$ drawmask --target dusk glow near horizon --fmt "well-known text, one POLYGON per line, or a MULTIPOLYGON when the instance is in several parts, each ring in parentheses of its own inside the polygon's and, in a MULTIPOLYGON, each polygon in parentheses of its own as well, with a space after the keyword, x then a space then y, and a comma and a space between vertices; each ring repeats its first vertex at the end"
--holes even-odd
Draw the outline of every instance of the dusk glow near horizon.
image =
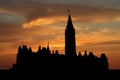
POLYGON ((109 64, 109 69, 120 69, 120 34, 120 1, 118 0, 0 0, 0 46, 0 69, 7 69, 11 68, 12 64, 16 62, 16 56, 18 47, 23 45, 27 45, 28 47, 32 47, 33 51, 35 52, 37 51, 39 46, 43 47, 47 47, 49 41, 50 51, 58 50, 60 54, 64 54, 65 48, 65 29, 67 24, 68 16, 68 9, 71 9, 71 12, 70 12, 75 30, 76 34, 76 49, 78 54, 79 50, 83 55, 85 50, 88 52, 92 52, 99 57, 100 57, 101 53, 105 53, 108 58, 109 64))

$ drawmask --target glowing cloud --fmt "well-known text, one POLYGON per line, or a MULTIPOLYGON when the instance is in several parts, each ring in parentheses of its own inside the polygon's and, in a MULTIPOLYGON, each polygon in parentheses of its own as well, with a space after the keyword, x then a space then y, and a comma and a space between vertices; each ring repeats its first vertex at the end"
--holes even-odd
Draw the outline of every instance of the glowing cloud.
POLYGON ((64 18, 59 17, 55 17, 51 18, 52 17, 48 18, 39 18, 35 20, 33 20, 29 22, 23 24, 22 27, 25 28, 31 28, 35 26, 46 25, 55 24, 53 23, 61 22, 65 22, 67 20, 63 17, 64 18))

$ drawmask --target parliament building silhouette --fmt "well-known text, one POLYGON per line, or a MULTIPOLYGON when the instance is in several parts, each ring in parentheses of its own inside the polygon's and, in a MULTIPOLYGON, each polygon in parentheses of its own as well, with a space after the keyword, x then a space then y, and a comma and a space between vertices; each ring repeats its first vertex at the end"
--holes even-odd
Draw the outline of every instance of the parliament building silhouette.
POLYGON ((95 56, 93 53, 94 52, 89 52, 85 51, 83 55, 79 52, 77 56, 76 49, 75 31, 75 30, 72 23, 71 15, 69 13, 67 24, 65 31, 65 54, 59 54, 58 50, 54 51, 51 52, 49 45, 46 47, 41 47, 40 45, 37 52, 33 52, 31 48, 32 47, 28 48, 26 47, 28 46, 24 45, 19 47, 18 50, 16 63, 14 64, 13 65, 11 69, 12 71, 21 72, 30 71, 47 72, 44 74, 50 73, 50 70, 52 73, 54 69, 56 73, 58 71, 63 73, 66 71, 67 72, 70 74, 74 74, 73 73, 69 73, 71 71, 85 72, 89 73, 94 72, 95 74, 98 73, 104 72, 108 71, 109 68, 108 59, 104 53, 102 53, 100 57, 95 56), (64 72, 62 72, 63 70, 64 72))

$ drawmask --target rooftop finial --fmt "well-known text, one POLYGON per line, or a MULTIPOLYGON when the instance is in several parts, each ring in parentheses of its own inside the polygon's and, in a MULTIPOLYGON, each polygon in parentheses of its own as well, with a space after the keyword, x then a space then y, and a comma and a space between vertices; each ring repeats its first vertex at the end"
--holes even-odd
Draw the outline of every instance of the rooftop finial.
POLYGON ((70 16, 70 13, 71 9, 68 9, 68 12, 70 16))
POLYGON ((49 40, 47 46, 49 47, 49 40))

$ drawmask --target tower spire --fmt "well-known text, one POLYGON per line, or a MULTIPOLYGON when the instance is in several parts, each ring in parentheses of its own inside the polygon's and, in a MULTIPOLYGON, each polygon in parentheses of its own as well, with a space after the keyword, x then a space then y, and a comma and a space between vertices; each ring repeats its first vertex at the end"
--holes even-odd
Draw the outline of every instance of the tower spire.
POLYGON ((47 50, 50 55, 50 53, 49 42, 48 40, 47 46, 47 50))
POLYGON ((71 16, 71 12, 70 14, 71 10, 69 8, 68 10, 68 14, 69 14, 68 18, 67 27, 66 26, 67 29, 72 28, 73 28, 73 26, 71 16))
POLYGON ((69 14, 67 24, 65 31, 65 55, 70 56, 76 56, 76 47, 75 34, 75 30, 73 26, 70 12, 70 8, 68 11, 69 14))
POLYGON ((49 47, 49 42, 48 40, 47 47, 49 47))

